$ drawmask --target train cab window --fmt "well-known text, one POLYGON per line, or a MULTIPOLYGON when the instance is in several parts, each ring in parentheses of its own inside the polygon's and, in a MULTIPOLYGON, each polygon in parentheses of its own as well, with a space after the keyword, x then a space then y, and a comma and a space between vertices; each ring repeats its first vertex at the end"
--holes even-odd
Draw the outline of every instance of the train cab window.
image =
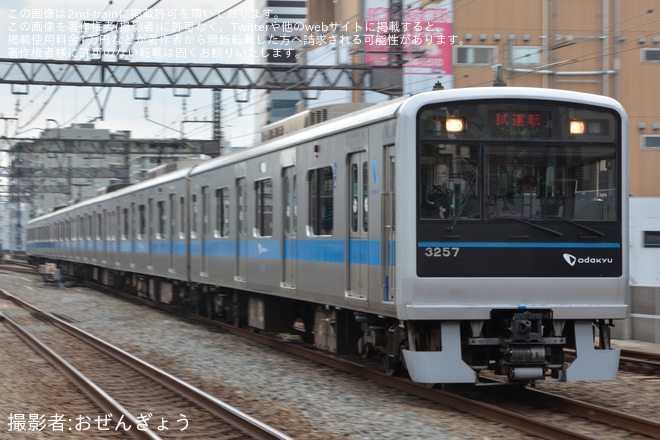
POLYGON ((488 218, 522 217, 531 219, 538 218, 569 218, 575 220, 615 220, 617 215, 616 190, 617 184, 614 172, 616 168, 616 156, 614 147, 598 146, 584 146, 562 147, 550 146, 542 149, 524 145, 516 146, 506 146, 489 147, 486 154, 488 218))
POLYGON ((256 236, 265 237, 270 237, 273 233, 273 208, 272 179, 267 179, 255 182, 256 198, 256 223, 255 228, 256 236))
POLYGON ((229 195, 229 188, 223 188, 215 190, 216 223, 215 221, 214 235, 216 238, 227 237, 229 236, 229 218, 230 213, 229 208, 230 204, 229 195))
POLYGON ((332 235, 333 231, 333 209, 334 201, 333 197, 334 181, 334 175, 331 167, 325 167, 315 170, 311 170, 308 175, 309 193, 309 219, 308 230, 310 235, 318 236, 325 235, 332 235))
POLYGON ((426 143, 421 146, 420 169, 419 175, 421 218, 427 220, 453 218, 480 219, 480 208, 478 198, 478 147, 441 143, 426 143))

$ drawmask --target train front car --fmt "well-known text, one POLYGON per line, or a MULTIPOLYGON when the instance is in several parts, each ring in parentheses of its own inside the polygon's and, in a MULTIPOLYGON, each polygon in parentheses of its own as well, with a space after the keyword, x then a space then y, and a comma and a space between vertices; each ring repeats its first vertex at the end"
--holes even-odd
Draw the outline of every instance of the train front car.
POLYGON ((579 93, 521 88, 493 88, 446 91, 415 96, 403 105, 400 114, 401 149, 397 152, 397 175, 417 177, 397 179, 397 315, 407 325, 399 327, 399 348, 412 379, 422 383, 476 382, 480 370, 491 370, 513 381, 554 380, 612 380, 617 376, 619 351, 610 347, 609 329, 615 319, 626 318, 628 225, 627 116, 619 104, 610 98, 579 93), (576 358, 571 361, 564 357, 564 348, 576 348, 576 358))

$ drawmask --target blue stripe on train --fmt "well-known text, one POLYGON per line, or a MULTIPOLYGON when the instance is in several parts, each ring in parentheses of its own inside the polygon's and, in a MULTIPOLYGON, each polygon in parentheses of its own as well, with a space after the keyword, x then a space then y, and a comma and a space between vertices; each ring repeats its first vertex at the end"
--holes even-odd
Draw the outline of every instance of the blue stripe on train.
MULTIPOLYGON (((335 263, 342 263, 346 262, 345 241, 321 239, 319 240, 286 240, 284 244, 284 258, 288 260, 298 260, 312 262, 335 263)), ((132 242, 124 241, 105 243, 105 250, 102 242, 94 242, 90 245, 80 242, 69 243, 69 247, 77 250, 84 249, 91 252, 93 247, 98 251, 128 253, 133 252, 138 253, 169 254, 171 250, 174 255, 186 255, 186 241, 154 241, 150 243, 145 241, 132 242)), ((238 242, 238 256, 242 257, 278 260, 282 258, 282 243, 278 240, 260 240, 242 240, 238 242)), ((380 253, 381 245, 380 241, 372 240, 351 240, 349 244, 349 262, 355 264, 380 265, 381 257, 380 253)), ((190 252, 192 257, 202 255, 202 245, 204 255, 215 257, 223 257, 234 258, 237 253, 236 242, 232 240, 213 240, 204 242, 198 240, 190 242, 190 252)), ((57 243, 37 243, 35 248, 42 248, 57 249, 57 243)), ((388 264, 394 264, 394 250, 387 256, 388 264)))
POLYGON ((587 248, 619 248, 622 246, 618 243, 515 243, 493 242, 458 243, 458 242, 420 242, 417 247, 442 247, 475 248, 587 248))

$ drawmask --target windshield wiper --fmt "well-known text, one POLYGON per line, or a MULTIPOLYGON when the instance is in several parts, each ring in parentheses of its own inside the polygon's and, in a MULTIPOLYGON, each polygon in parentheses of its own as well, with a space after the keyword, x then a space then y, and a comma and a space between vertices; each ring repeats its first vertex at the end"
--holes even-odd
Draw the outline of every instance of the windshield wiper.
POLYGON ((515 217, 514 219, 519 222, 523 223, 536 228, 552 234, 557 236, 561 236, 564 235, 560 232, 553 229, 548 228, 532 222, 522 218, 515 217))
POLYGON ((585 225, 579 223, 569 219, 558 216, 549 216, 548 218, 558 219, 578 227, 590 232, 602 238, 605 234, 604 232, 600 231, 585 225))
POLYGON ((476 180, 476 174, 474 174, 471 179, 468 183, 463 193, 463 196, 449 226, 445 229, 448 231, 452 231, 454 228, 467 201, 470 196, 470 191, 476 180))

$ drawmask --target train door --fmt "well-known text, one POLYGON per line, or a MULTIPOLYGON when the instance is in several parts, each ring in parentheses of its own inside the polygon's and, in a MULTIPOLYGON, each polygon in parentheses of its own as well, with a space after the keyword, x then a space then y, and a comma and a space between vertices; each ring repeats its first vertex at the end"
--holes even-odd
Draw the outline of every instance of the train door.
POLYGON ((201 271, 206 277, 209 273, 208 262, 208 258, 207 254, 209 246, 208 241, 210 239, 209 230, 209 205, 210 201, 209 194, 209 187, 207 186, 202 187, 201 214, 201 223, 202 221, 201 230, 201 271))
POLYGON ((237 281, 246 281, 247 275, 247 259, 248 243, 247 228, 248 200, 247 201, 248 191, 247 184, 245 178, 241 178, 236 181, 237 218, 236 253, 236 273, 235 277, 237 281))
POLYGON ((381 263, 383 280, 383 301, 394 301, 396 297, 395 258, 396 229, 395 216, 396 198, 395 185, 396 181, 395 176, 395 146, 387 146, 384 150, 385 155, 384 159, 382 205, 382 222, 383 228, 381 252, 381 263))
POLYGON ((366 298, 368 293, 369 242, 368 230, 369 222, 368 210, 369 204, 368 197, 369 193, 368 164, 366 151, 349 156, 349 180, 348 209, 349 215, 348 260, 348 284, 347 295, 353 297, 366 298))
POLYGON ((288 288, 295 288, 296 284, 297 248, 297 181, 294 167, 289 167, 284 169, 283 174, 283 191, 284 195, 283 202, 283 208, 284 221, 282 251, 283 271, 282 286, 288 288))

